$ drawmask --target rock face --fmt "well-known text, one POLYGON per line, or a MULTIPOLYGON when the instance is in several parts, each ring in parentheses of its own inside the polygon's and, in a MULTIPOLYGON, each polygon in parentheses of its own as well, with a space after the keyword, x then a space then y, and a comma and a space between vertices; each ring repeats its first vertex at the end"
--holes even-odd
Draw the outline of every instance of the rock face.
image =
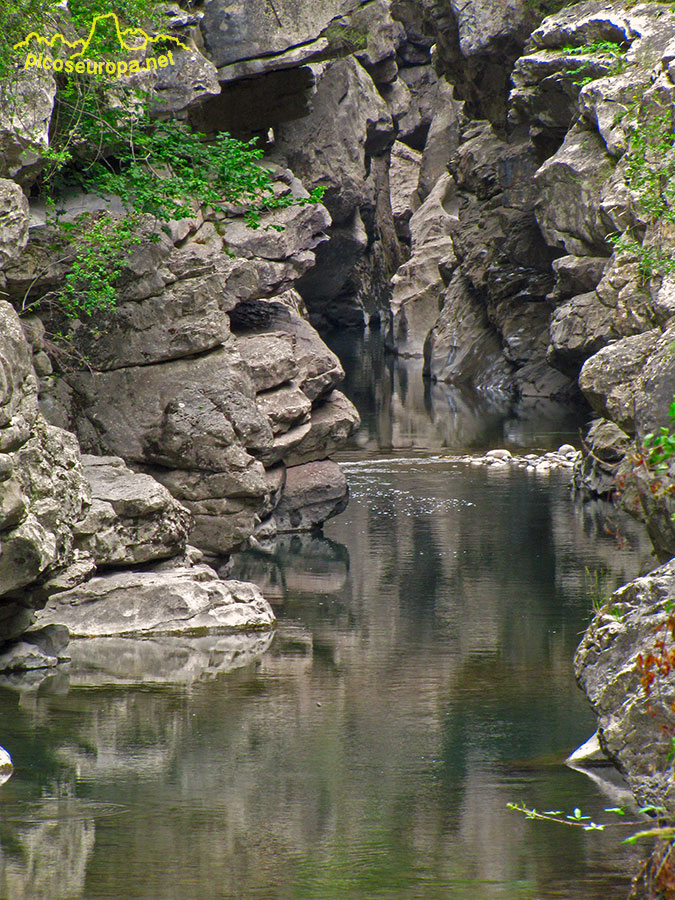
POLYGON ((421 8, 436 40, 437 67, 456 88, 459 99, 465 100, 471 116, 478 119, 488 119, 497 126, 503 126, 506 117, 511 68, 519 55, 536 21, 532 5, 522 0, 504 3, 499 0, 443 0, 422 0, 418 3, 404 0, 398 4, 405 21, 415 23, 417 9, 421 8))
MULTIPOLYGON (((635 438, 638 451, 645 434, 667 424, 668 409, 675 389, 664 338, 673 314, 671 276, 662 261, 673 254, 670 227, 661 224, 670 217, 669 201, 657 209, 646 186, 671 164, 656 148, 659 142, 659 111, 673 103, 673 87, 670 79, 671 43, 675 36, 675 17, 650 4, 611 4, 586 2, 549 17, 533 34, 524 54, 515 66, 510 120, 526 128, 540 157, 547 157, 534 176, 539 196, 534 211, 547 244, 565 254, 553 264, 557 282, 549 298, 557 305, 550 322, 549 363, 577 380, 593 411, 617 425, 617 446, 610 466, 613 470, 629 449, 623 437, 635 438)), ((616 490, 608 471, 599 478, 603 462, 595 459, 580 468, 580 486, 590 492, 616 490)), ((596 437, 590 434, 587 443, 591 447, 596 437)))
MULTIPOLYGON (((119 307, 95 333, 83 326, 72 330, 72 345, 88 359, 87 369, 70 371, 58 380, 48 375, 42 381, 41 403, 50 419, 73 430, 87 453, 117 456, 161 482, 194 517, 189 540, 213 554, 223 554, 245 541, 280 498, 270 492, 264 469, 282 462, 294 466, 330 455, 359 423, 355 409, 341 394, 331 393, 344 375, 340 364, 303 317, 303 300, 288 288, 312 265, 314 250, 330 220, 323 206, 312 204, 281 210, 269 220, 283 230, 249 230, 233 217, 222 224, 223 238, 212 222, 199 217, 155 243, 143 243, 130 259, 121 283, 119 307)), ((151 535, 154 497, 148 498, 150 505, 122 540, 118 510, 111 533, 104 539, 106 514, 97 502, 86 526, 107 565, 142 561, 144 547, 166 540, 166 556, 184 529, 182 514, 170 524, 165 510, 156 538, 151 535)), ((34 238, 21 261, 8 269, 8 287, 18 294, 31 279, 31 260, 40 261, 41 243, 34 238)), ((306 198, 302 185, 286 170, 279 170, 281 189, 306 198)), ((32 290, 47 286, 39 277, 32 290)), ((44 279, 57 277, 46 267, 44 279)), ((112 490, 112 469, 106 486, 112 490)))
POLYGON ((675 813, 671 753, 673 718, 671 705, 675 698, 675 682, 669 666, 660 668, 672 651, 672 607, 675 596, 675 565, 668 563, 616 591, 590 625, 576 654, 575 667, 579 683, 589 698, 598 717, 600 744, 625 776, 639 803, 665 807, 671 816, 675 813))
POLYGON ((93 568, 93 561, 74 547, 73 526, 84 514, 90 502, 90 491, 81 469, 77 443, 74 436, 47 424, 37 409, 37 380, 33 369, 31 348, 24 335, 18 316, 9 304, 0 301, 0 633, 5 640, 18 636, 30 624, 33 608, 40 603, 41 592, 50 592, 49 582, 60 578, 82 580, 93 568), (26 593, 27 588, 35 592, 33 596, 26 593))
POLYGON ((278 128, 275 151, 306 184, 325 189, 323 200, 332 217, 329 240, 318 248, 316 265, 297 285, 315 320, 341 324, 363 324, 364 315, 375 313, 379 306, 366 286, 372 281, 368 275, 383 265, 384 282, 400 259, 390 199, 389 174, 390 150, 395 138, 394 124, 390 111, 365 68, 353 57, 322 65, 316 72, 316 89, 310 114, 302 120, 278 128), (340 301, 350 297, 350 303, 340 301))
POLYGON ((296 50, 292 58, 294 64, 317 55, 320 50, 327 48, 330 38, 321 36, 332 21, 363 5, 364 0, 328 0, 319 7, 308 0, 284 0, 271 6, 263 0, 254 0, 243 7, 226 0, 215 0, 206 9, 200 25, 207 53, 218 69, 220 80, 224 81, 283 67, 289 54, 296 50), (250 65, 255 59, 257 66, 250 65))
POLYGON ((11 84, 5 83, 0 90, 0 178, 17 178, 22 182, 29 181, 35 170, 41 167, 41 149, 48 147, 48 133, 56 89, 56 82, 51 74, 40 69, 32 68, 26 70, 20 69, 17 77, 11 84))
POLYGON ((180 555, 184 550, 192 522, 188 511, 173 498, 169 491, 149 476, 132 472, 120 458, 84 455, 82 459, 84 474, 91 488, 92 502, 85 518, 77 523, 76 530, 79 547, 90 553, 99 568, 110 566, 128 566, 180 555))
MULTIPOLYGON (((6 303, 0 303, 0 588, 0 669, 12 671, 55 666, 63 657, 68 638, 66 618, 80 634, 237 629, 268 627, 275 621, 269 606, 254 586, 222 582, 211 569, 182 560, 192 520, 189 512, 149 475, 133 473, 118 457, 81 456, 76 436, 46 423, 38 409, 37 386, 31 349, 14 309, 6 303), (25 631, 46 601, 48 608, 38 630, 25 631), (65 613, 72 608, 86 610, 83 618, 91 624, 88 632, 76 615, 65 613), (129 567, 154 562, 154 570, 129 571, 129 567), (103 574, 111 566, 125 571, 103 574), (86 582, 98 566, 100 574, 86 582)), ((26 331, 35 341, 41 333, 37 323, 26 331)))
POLYGON ((534 214, 537 193, 534 180, 537 164, 535 151, 527 138, 500 139, 487 122, 465 126, 461 141, 449 158, 449 171, 440 177, 424 202, 409 220, 411 255, 392 279, 390 343, 399 356, 425 355, 425 373, 435 380, 466 384, 494 393, 554 397, 570 394, 570 380, 553 372, 546 362, 550 318, 554 308, 548 296, 554 284, 551 269, 552 254, 544 242, 534 214))

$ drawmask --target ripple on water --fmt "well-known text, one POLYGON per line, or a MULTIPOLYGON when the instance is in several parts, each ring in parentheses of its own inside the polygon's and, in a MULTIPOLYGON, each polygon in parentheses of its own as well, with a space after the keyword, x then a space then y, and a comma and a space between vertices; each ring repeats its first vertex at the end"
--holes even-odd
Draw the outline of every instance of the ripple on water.
POLYGON ((439 465, 448 466, 448 460, 441 457, 435 456, 426 458, 403 459, 399 458, 355 461, 340 463, 349 483, 351 499, 371 502, 371 510, 381 516, 397 517, 402 514, 421 515, 431 515, 461 508, 474 507, 475 503, 464 498, 441 496, 394 486, 391 482, 392 466, 412 474, 431 465, 439 465))

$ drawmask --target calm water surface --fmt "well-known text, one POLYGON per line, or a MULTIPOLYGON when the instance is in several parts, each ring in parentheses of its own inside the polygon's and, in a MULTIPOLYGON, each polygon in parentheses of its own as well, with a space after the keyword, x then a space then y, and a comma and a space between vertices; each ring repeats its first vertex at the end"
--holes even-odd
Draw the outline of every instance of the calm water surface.
POLYGON ((575 432, 573 423, 491 410, 481 424, 480 401, 446 396, 445 407, 465 410, 456 420, 461 435, 431 406, 423 416, 396 389, 363 405, 366 433, 344 463, 352 492, 351 507, 319 536, 287 537, 270 553, 244 553, 235 560, 235 575, 256 578, 276 607, 281 624, 273 637, 75 642, 70 672, 33 684, 7 684, 0 688, 1 742, 13 756, 17 771, 0 790, 0 898, 11 900, 397 900, 617 900, 624 898, 639 852, 621 846, 622 831, 595 832, 531 822, 505 808, 509 800, 569 811, 578 806, 599 820, 617 818, 603 810, 623 802, 620 784, 602 786, 561 764, 567 753, 589 736, 595 724, 571 673, 571 657, 589 616, 589 594, 602 595, 637 574, 649 553, 638 527, 603 505, 574 505, 563 474, 540 479, 518 471, 476 469, 445 460, 439 448, 486 443, 486 432, 529 445, 575 432))

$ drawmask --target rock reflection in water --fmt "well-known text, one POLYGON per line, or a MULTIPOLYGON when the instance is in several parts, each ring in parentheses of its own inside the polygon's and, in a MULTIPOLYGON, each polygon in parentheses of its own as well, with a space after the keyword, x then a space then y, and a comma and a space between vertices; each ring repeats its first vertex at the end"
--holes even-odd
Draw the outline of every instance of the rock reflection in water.
MULTIPOLYGON (((129 895, 136 900, 286 900, 437 900, 518 900, 554 897, 572 900, 621 898, 639 851, 622 847, 616 833, 584 834, 530 823, 505 808, 514 799, 541 808, 582 809, 598 819, 609 802, 589 779, 562 766, 563 757, 593 731, 593 719, 573 680, 570 660, 589 611, 584 569, 602 571, 607 585, 633 577, 645 548, 638 529, 606 507, 575 507, 561 472, 541 481, 521 471, 476 469, 436 459, 347 464, 354 499, 347 513, 326 526, 327 537, 287 538, 272 556, 250 553, 234 562, 244 574, 267 579, 266 593, 276 593, 280 623, 268 652, 227 673, 218 670, 222 660, 247 662, 246 653, 219 656, 218 645, 160 647, 144 642, 140 656, 118 642, 76 642, 70 683, 29 693, 0 689, 0 713, 18 773, 2 790, 3 848, 22 848, 33 833, 12 814, 27 796, 38 802, 58 784, 62 793, 120 805, 122 811, 75 832, 69 819, 52 839, 62 859, 55 863, 51 847, 35 848, 40 864, 63 874, 35 888, 25 869, 26 889, 6 896, 100 900, 129 895), (192 653, 209 677, 194 677, 192 653)), ((16 878, 17 859, 6 849, 0 864, 0 879, 16 878)))
POLYGON ((21 812, 16 819, 7 819, 3 809, 3 821, 0 827, 0 896, 9 900, 55 900, 59 898, 78 898, 83 896, 88 863, 94 847, 95 837, 95 819, 87 812, 87 804, 75 799, 63 799, 49 798, 26 806, 21 804, 21 812))
POLYGON ((342 388, 358 409, 362 420, 362 427, 351 440, 352 447, 372 452, 381 449, 413 450, 448 449, 465 452, 469 449, 482 450, 497 446, 553 449, 568 441, 578 442, 580 424, 584 423, 584 415, 570 411, 569 406, 549 400, 525 398, 516 403, 501 395, 490 396, 463 388, 431 382, 422 377, 422 360, 397 358, 385 352, 382 335, 378 332, 367 331, 363 334, 333 332, 324 338, 341 359, 347 375, 342 388))
POLYGON ((344 587, 349 572, 349 554, 346 547, 319 534, 282 534, 272 540, 260 543, 253 549, 236 554, 228 576, 237 580, 252 581, 260 587, 266 599, 273 605, 298 596, 336 593, 344 587))

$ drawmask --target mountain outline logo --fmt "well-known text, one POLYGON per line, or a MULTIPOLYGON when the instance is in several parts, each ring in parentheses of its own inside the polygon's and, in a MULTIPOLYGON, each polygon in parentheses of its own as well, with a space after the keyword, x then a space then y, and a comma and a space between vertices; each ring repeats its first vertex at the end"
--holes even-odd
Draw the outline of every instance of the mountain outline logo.
POLYGON ((175 64, 172 50, 180 49, 189 50, 188 46, 177 37, 162 33, 152 36, 139 27, 122 28, 115 11, 94 16, 87 37, 71 41, 60 32, 48 37, 33 31, 12 47, 15 51, 28 50, 23 69, 37 68, 50 72, 72 74, 106 75, 120 77, 150 72, 175 64), (112 24, 115 37, 122 52, 135 53, 155 47, 158 43, 174 45, 171 50, 163 47, 161 56, 148 56, 143 60, 107 60, 84 58, 87 51, 94 41, 101 23, 112 24), (57 51, 68 47, 65 59, 60 56, 53 58, 49 51, 57 51))
POLYGON ((76 51, 68 56, 70 60, 84 55, 95 37, 98 23, 110 19, 114 25, 115 33, 120 45, 121 50, 129 52, 144 50, 160 42, 170 42, 183 49, 188 49, 187 45, 173 35, 159 34, 154 36, 148 35, 144 29, 137 27, 130 27, 122 30, 118 17, 115 11, 95 16, 91 24, 87 38, 71 42, 60 32, 50 37, 46 37, 35 31, 30 32, 25 39, 15 44, 13 49, 18 50, 24 48, 29 49, 30 45, 33 40, 39 45, 44 45, 53 50, 57 43, 76 51), (130 45, 125 40, 125 36, 136 36, 142 39, 142 44, 130 45))

